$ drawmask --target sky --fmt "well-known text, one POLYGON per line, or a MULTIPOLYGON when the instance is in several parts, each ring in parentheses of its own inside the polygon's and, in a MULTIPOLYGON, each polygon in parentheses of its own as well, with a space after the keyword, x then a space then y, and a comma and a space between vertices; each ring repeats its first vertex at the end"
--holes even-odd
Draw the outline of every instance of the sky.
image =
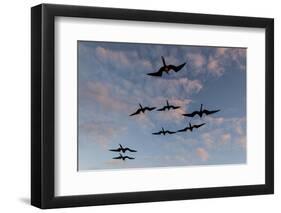
POLYGON ((156 44, 121 43, 115 42, 78 41, 78 171, 94 170, 140 168, 189 166, 242 164, 247 162, 246 137, 246 55, 247 49, 239 48, 156 44), (186 62, 185 66, 178 72, 165 73, 160 77, 154 77, 145 74, 158 71, 162 65, 161 56, 165 57, 166 64, 179 65, 186 62), (133 116, 128 116, 138 109, 140 105, 160 108, 166 105, 166 99, 171 104, 182 107, 178 109, 162 112, 156 110, 133 116), (154 135, 151 133, 160 131, 162 127, 166 130, 174 131, 185 128, 189 122, 196 124, 207 123, 203 126, 195 130, 169 135, 154 135), (118 148, 119 144, 138 151, 134 153, 125 152, 127 155, 136 159, 126 161, 111 158, 119 156, 119 153, 108 150, 118 148), (192 118, 182 116, 183 113, 189 113, 200 109, 200 103, 205 108, 211 110, 221 109, 219 113, 201 117, 196 116, 192 118))

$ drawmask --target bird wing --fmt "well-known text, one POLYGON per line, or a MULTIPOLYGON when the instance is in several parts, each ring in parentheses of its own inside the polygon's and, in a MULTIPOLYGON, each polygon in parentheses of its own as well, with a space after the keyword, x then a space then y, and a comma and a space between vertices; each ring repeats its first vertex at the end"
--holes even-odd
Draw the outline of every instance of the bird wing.
POLYGON ((147 73, 147 75, 159 77, 161 77, 163 72, 165 68, 163 67, 161 67, 157 72, 149 73, 147 73))
POLYGON ((174 70, 176 72, 180 71, 185 65, 187 63, 182 63, 184 64, 178 65, 180 66, 168 65, 168 68, 174 70))
POLYGON ((186 128, 178 130, 177 132, 184 132, 188 130, 189 128, 190 127, 186 127, 186 128))
POLYGON ((169 106, 173 109, 177 109, 181 107, 179 106, 171 106, 173 105, 169 106))
POLYGON ((123 157, 119 156, 118 157, 114 157, 111 159, 121 159, 123 157))
POLYGON ((131 116, 138 114, 141 112, 141 109, 138 109, 138 110, 130 115, 131 116))
POLYGON ((198 128, 206 124, 204 123, 197 125, 193 125, 194 128, 198 128))
POLYGON ((122 149, 119 148, 117 149, 109 149, 109 151, 118 152, 122 149))
POLYGON ((173 134, 177 132, 169 131, 165 131, 169 134, 173 134))
POLYGON ((132 152, 136 152, 138 151, 128 148, 127 149, 128 151, 132 152))
POLYGON ((185 114, 181 114, 184 116, 191 117, 193 117, 197 114, 199 114, 199 112, 197 111, 193 111, 195 112, 185 114))
POLYGON ((163 107, 159 109, 156 110, 158 111, 165 111, 166 107, 165 105, 164 107, 163 107))
POLYGON ((204 113, 207 115, 215 113, 221 111, 219 110, 215 110, 211 111, 207 110, 203 110, 203 114, 204 113))
POLYGON ((155 135, 159 135, 163 132, 161 131, 157 132, 151 134, 155 135))
POLYGON ((144 110, 152 111, 153 110, 157 108, 155 107, 145 107, 144 110))

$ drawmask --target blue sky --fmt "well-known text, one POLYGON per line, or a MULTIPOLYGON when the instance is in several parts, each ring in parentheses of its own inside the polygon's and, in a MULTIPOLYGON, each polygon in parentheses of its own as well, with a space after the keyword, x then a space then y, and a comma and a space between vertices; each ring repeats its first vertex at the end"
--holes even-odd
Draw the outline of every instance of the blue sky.
POLYGON ((246 163, 246 48, 226 48, 195 46, 123 43, 84 41, 78 41, 78 89, 79 119, 78 130, 78 170, 110 169, 185 166, 204 165, 231 164, 246 163), (185 68, 176 73, 164 74, 161 78, 145 75, 148 73, 157 71, 162 65, 161 56, 164 56, 167 64, 179 65, 186 62, 185 68), (128 116, 137 110, 139 102, 144 106, 152 106, 160 108, 166 104, 166 100, 169 100, 170 104, 182 106, 180 109, 162 112, 154 111, 134 116, 128 116), (163 128, 173 131, 186 127, 189 121, 193 124, 207 123, 206 125, 193 131, 163 136, 151 135, 163 128), (112 159, 120 154, 108 151, 110 149, 118 148, 118 143, 139 151, 135 153, 125 153, 136 159, 124 161, 112 159), (218 113, 201 118, 195 117, 191 119, 181 115, 185 113, 189 113, 200 108, 201 103, 209 110, 222 109, 218 113))

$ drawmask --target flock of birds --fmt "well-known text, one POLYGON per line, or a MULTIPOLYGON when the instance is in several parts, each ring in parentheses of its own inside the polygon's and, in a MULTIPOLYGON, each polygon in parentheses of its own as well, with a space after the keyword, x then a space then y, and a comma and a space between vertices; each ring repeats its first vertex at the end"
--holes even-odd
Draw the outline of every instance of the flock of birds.
POLYGON ((122 152, 124 155, 126 151, 133 152, 138 152, 135 150, 131 149, 127 147, 124 148, 121 144, 119 144, 119 148, 115 149, 110 149, 109 151, 115 152, 119 152, 119 156, 115 157, 112 158, 115 159, 120 159, 124 161, 127 159, 134 160, 132 159, 136 159, 135 158, 128 156, 122 155, 122 152))
MULTIPOLYGON (((186 63, 181 64, 177 66, 171 64, 167 65, 163 56, 161 56, 163 64, 163 65, 157 72, 149 73, 146 74, 151 76, 158 77, 162 77, 163 73, 165 73, 169 74, 170 71, 174 71, 177 72, 181 70, 185 65, 186 63)), ((168 100, 166 100, 166 105, 158 109, 155 107, 151 107, 147 106, 143 107, 140 103, 139 108, 133 113, 129 115, 131 116, 135 116, 139 114, 144 113, 147 111, 152 111, 156 109, 156 111, 165 111, 176 110, 182 107, 178 106, 170 105, 168 100)), ((166 130, 162 127, 160 131, 151 133, 154 135, 161 135, 172 134, 189 131, 192 132, 194 128, 197 129, 205 125, 207 123, 196 124, 198 125, 192 125, 189 121, 189 123, 185 128, 178 130, 174 131, 166 130)), ((195 111, 191 113, 182 114, 183 116, 192 118, 196 116, 197 114, 201 119, 204 115, 208 116, 208 115, 216 113, 220 111, 220 109, 214 110, 203 109, 203 104, 201 104, 200 109, 195 111)), ((126 151, 133 152, 138 152, 135 150, 131 149, 127 147, 123 148, 121 144, 119 144, 119 148, 115 149, 110 149, 109 151, 115 152, 119 152, 119 156, 115 157, 112 158, 115 159, 119 159, 124 161, 127 159, 132 160, 136 158, 124 155, 126 151)))
MULTIPOLYGON (((194 128, 199 128, 205 125, 207 123, 203 123, 196 125, 192 125, 189 121, 189 125, 186 127, 182 129, 175 131, 164 130, 163 126, 162 129, 160 131, 152 133, 154 135, 159 135, 174 134, 178 132, 183 132, 188 131, 188 130, 192 132, 194 128)), ((188 117, 193 117, 197 115, 201 118, 204 116, 202 115, 208 115, 216 113, 220 111, 219 109, 217 110, 211 110, 203 109, 203 104, 201 104, 200 109, 199 111, 194 111, 191 113, 182 114, 183 116, 188 117)), ((147 111, 152 111, 157 108, 155 107, 143 107, 141 106, 143 105, 139 104, 140 108, 135 112, 130 115, 131 116, 138 115, 136 114, 144 113, 147 111)), ((169 104, 168 99, 166 102, 166 106, 163 107, 159 109, 156 110, 159 111, 164 111, 167 109, 168 111, 172 109, 174 110, 177 109, 182 108, 179 106, 174 106, 169 104)))

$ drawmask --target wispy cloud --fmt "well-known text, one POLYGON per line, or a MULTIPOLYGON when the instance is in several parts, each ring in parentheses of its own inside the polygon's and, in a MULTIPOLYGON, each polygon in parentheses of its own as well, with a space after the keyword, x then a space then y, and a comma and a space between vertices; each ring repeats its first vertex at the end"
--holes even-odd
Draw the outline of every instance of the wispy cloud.
POLYGON ((188 65, 191 69, 191 70, 197 74, 205 72, 207 61, 206 57, 203 54, 199 53, 192 53, 192 52, 187 54, 188 61, 188 65))
POLYGON ((208 153, 204 148, 200 147, 201 148, 197 148, 196 151, 197 156, 203 161, 207 161, 209 158, 209 154, 208 153))
POLYGON ((160 94, 166 94, 166 96, 171 97, 184 96, 195 94, 199 92, 203 89, 203 85, 201 81, 199 80, 191 80, 186 77, 181 77, 183 78, 173 79, 163 79, 155 81, 152 86, 152 91, 156 92, 161 98, 160 94))
POLYGON ((247 143, 247 141, 246 136, 242 136, 236 140, 236 143, 240 145, 243 149, 246 149, 247 143))
POLYGON ((136 51, 132 50, 123 51, 117 50, 112 50, 108 48, 97 46, 95 50, 95 54, 102 64, 103 63, 110 63, 110 64, 118 67, 118 68, 122 67, 123 68, 133 68, 140 67, 144 69, 145 70, 152 69, 152 65, 151 62, 143 58, 140 58, 138 53, 136 51))
POLYGON ((221 60, 220 59, 213 56, 210 56, 209 59, 207 67, 208 72, 209 72, 215 76, 219 77, 220 76, 225 72, 225 68, 224 67, 221 63, 221 60))
POLYGON ((106 148, 110 141, 111 142, 115 137, 119 136, 127 131, 127 127, 118 125, 118 124, 110 122, 105 122, 99 121, 101 122, 95 121, 91 121, 93 122, 84 123, 80 124, 79 129, 84 136, 87 137, 87 141, 101 145, 101 147, 106 148))
POLYGON ((88 81, 84 83, 86 84, 80 86, 79 97, 81 101, 86 100, 90 101, 94 104, 100 105, 102 107, 106 110, 112 110, 118 112, 122 111, 123 112, 128 112, 129 108, 129 106, 127 102, 123 101, 117 97, 116 97, 114 93, 122 93, 122 89, 118 88, 115 87, 107 83, 104 83, 96 81, 88 81))
POLYGON ((215 52, 209 56, 207 67, 208 72, 212 74, 217 77, 219 77, 223 75, 227 68, 232 67, 238 67, 239 69, 240 70, 245 71, 246 69, 246 49, 242 48, 217 48, 215 52))
POLYGON ((224 133, 221 137, 220 143, 221 142, 223 144, 229 143, 231 139, 231 134, 229 133, 224 133))
POLYGON ((96 50, 96 54, 100 60, 108 61, 109 60, 113 61, 117 64, 122 63, 123 67, 124 65, 126 66, 130 64, 129 61, 128 57, 123 53, 125 52, 118 51, 114 51, 101 47, 97 47, 96 50))
POLYGON ((210 148, 214 146, 214 139, 211 133, 209 131, 208 133, 204 133, 201 135, 202 141, 203 139, 204 145, 208 148, 210 148))
POLYGON ((245 127, 246 121, 245 117, 221 118, 222 117, 214 118, 208 117, 210 118, 206 119, 208 122, 208 127, 206 128, 206 132, 204 132, 201 136, 202 141, 206 148, 211 149, 217 149, 228 144, 232 144, 232 146, 234 146, 236 141, 236 144, 246 144, 246 131, 245 127))

